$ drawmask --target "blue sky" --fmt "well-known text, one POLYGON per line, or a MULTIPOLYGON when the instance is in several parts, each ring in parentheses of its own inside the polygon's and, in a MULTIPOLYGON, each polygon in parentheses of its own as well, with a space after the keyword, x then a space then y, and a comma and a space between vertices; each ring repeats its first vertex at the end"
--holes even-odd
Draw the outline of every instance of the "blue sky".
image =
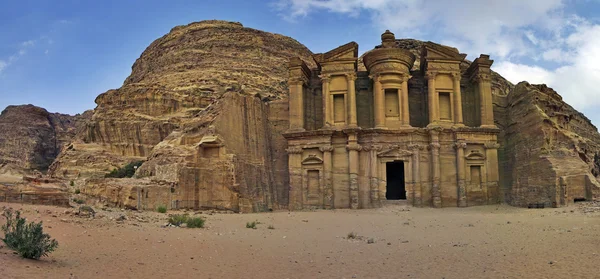
POLYGON ((140 1, 65 1, 25 1, 0 0, 0 108, 13 104, 33 104, 44 107, 50 111, 74 114, 95 107, 94 98, 109 89, 118 88, 129 74, 134 61, 151 42, 167 33, 174 26, 209 19, 220 19, 241 22, 244 26, 282 34, 295 38, 315 52, 323 52, 351 41, 358 41, 362 53, 379 43, 379 34, 389 28, 399 38, 412 38, 434 41, 455 46, 472 58, 482 53, 489 53, 495 61, 494 69, 513 82, 527 80, 533 83, 546 83, 557 90, 565 100, 590 117, 595 124, 600 124, 600 49, 600 0, 515 0, 493 1, 471 0, 448 1, 443 0, 293 0, 235 1, 231 0, 209 1, 140 1))

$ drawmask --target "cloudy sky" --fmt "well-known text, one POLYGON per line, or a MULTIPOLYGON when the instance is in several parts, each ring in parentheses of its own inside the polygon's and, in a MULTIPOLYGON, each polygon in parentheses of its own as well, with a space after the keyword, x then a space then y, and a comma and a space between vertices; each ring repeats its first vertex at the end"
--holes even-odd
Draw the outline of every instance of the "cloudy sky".
POLYGON ((359 43, 361 53, 372 48, 379 43, 381 33, 387 28, 395 33, 396 37, 429 40, 457 47, 471 59, 482 53, 490 54, 495 61, 493 69, 514 83, 524 80, 534 83, 546 83, 560 93, 567 102, 586 114, 596 125, 600 125, 600 6, 600 0, 509 0, 495 1, 473 0, 278 0, 160 1, 156 0, 134 1, 0 0, 0 106, 31 103, 46 108, 50 111, 74 114, 95 107, 94 98, 109 89, 118 88, 129 74, 134 61, 151 42, 165 34, 174 26, 207 19, 220 19, 240 22, 249 27, 291 36, 307 46, 314 52, 324 52, 350 41, 359 43))

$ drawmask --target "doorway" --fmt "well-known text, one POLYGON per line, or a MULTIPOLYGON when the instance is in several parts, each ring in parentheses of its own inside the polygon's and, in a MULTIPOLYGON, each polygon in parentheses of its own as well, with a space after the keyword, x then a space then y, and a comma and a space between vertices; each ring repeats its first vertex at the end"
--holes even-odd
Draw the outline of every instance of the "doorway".
POLYGON ((391 162, 386 162, 386 178, 387 182, 386 189, 386 200, 405 200, 406 198, 405 180, 404 165, 404 161, 395 161, 391 162))

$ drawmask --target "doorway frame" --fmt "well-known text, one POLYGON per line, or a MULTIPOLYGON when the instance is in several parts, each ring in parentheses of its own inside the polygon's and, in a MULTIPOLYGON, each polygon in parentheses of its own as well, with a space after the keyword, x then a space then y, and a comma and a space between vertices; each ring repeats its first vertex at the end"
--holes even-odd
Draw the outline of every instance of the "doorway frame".
POLYGON ((387 201, 386 197, 387 189, 387 163, 395 161, 404 161, 405 190, 406 192, 406 201, 410 204, 414 204, 415 194, 415 174, 413 171, 414 167, 413 152, 404 149, 396 146, 392 146, 386 150, 381 151, 377 155, 377 167, 379 179, 379 201, 387 201))

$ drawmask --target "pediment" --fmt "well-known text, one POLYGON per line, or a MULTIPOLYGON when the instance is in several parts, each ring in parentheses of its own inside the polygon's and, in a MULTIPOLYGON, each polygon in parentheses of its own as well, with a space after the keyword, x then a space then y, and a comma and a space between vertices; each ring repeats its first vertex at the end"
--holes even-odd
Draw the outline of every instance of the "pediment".
POLYGON ((394 157, 392 158, 407 157, 412 156, 413 153, 410 151, 393 148, 391 149, 385 150, 378 153, 378 156, 381 157, 394 157))
POLYGON ((432 59, 449 60, 462 61, 466 58, 466 54, 459 53, 458 49, 451 47, 446 46, 431 42, 426 42, 423 46, 423 51, 422 55, 426 60, 432 59))
POLYGON ((313 55, 313 59, 318 63, 328 62, 340 60, 350 60, 357 59, 358 55, 358 44, 355 42, 352 42, 345 44, 325 53, 315 54, 313 55))
POLYGON ((315 155, 310 155, 306 157, 302 162, 303 165, 309 165, 322 164, 323 162, 323 160, 317 156, 315 155))
POLYGON ((464 157, 468 160, 484 160, 486 156, 478 151, 473 151, 464 157))

